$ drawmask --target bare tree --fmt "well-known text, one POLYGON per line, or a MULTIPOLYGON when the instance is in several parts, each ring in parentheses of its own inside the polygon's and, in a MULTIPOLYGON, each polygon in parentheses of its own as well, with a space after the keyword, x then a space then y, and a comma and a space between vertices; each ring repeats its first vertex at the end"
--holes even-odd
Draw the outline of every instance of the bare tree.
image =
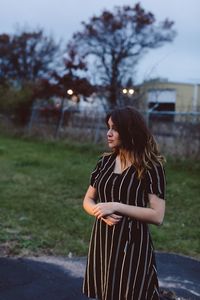
POLYGON ((55 67, 55 58, 58 53, 59 47, 54 41, 52 37, 46 37, 41 29, 37 31, 26 32, 24 31, 14 35, 2 34, 0 36, 0 83, 7 81, 13 81, 19 84, 23 83, 25 81, 35 81, 42 77, 46 76, 50 70, 55 67))
POLYGON ((111 12, 106 10, 99 16, 95 16, 90 19, 88 23, 84 22, 82 23, 83 27, 82 31, 75 33, 72 38, 67 47, 76 49, 78 54, 89 62, 89 71, 92 72, 92 69, 96 71, 98 84, 106 86, 109 93, 108 100, 110 107, 116 106, 117 102, 119 88, 123 85, 135 70, 137 64, 142 55, 149 49, 161 47, 164 43, 173 41, 176 34, 173 28, 173 22, 167 19, 157 24, 154 15, 150 12, 146 12, 139 3, 133 7, 127 6, 117 7, 111 12))

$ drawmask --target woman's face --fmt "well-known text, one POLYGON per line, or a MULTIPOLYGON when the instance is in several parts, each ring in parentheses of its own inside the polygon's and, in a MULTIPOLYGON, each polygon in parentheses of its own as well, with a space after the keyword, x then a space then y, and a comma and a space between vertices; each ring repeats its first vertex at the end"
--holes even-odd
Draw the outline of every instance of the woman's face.
POLYGON ((108 121, 108 126, 107 139, 109 148, 114 149, 119 147, 121 143, 119 134, 113 122, 112 121, 111 116, 108 121))

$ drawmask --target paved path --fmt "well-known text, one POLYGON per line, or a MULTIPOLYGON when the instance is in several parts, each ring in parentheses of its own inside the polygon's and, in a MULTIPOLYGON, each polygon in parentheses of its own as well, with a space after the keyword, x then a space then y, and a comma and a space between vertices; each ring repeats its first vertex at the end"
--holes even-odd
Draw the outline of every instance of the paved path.
MULTIPOLYGON (((82 300, 87 299, 81 292, 82 283, 86 260, 86 258, 77 258, 69 259, 50 257, 42 257, 34 258, 0 258, 0 300, 82 300)), ((162 253, 156 253, 157 259, 159 278, 160 284, 163 288, 174 291, 179 298, 183 297, 184 299, 193 300, 200 299, 200 284, 199 280, 200 270, 200 262, 188 257, 178 255, 162 253)))

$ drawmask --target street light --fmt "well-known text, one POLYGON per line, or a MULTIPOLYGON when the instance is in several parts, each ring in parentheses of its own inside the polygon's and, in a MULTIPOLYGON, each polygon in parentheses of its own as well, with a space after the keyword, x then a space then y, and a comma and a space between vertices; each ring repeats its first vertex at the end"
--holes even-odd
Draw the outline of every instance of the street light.
POLYGON ((130 95, 133 95, 135 91, 133 90, 135 89, 129 89, 128 92, 130 95))
POLYGON ((133 88, 127 89, 128 88, 123 88, 122 91, 123 94, 126 94, 133 95, 135 91, 134 90, 133 88))
MULTIPOLYGON (((56 130, 55 136, 57 137, 60 129, 62 125, 64 117, 64 102, 65 98, 63 96, 62 98, 60 108, 60 114, 56 130)), ((67 92, 68 96, 72 96, 74 92, 73 91, 72 89, 68 89, 67 92)))
POLYGON ((127 94, 128 91, 125 87, 122 91, 123 94, 127 94))
POLYGON ((68 89, 67 92, 67 94, 71 96, 72 94, 73 96, 73 90, 72 89, 68 89))

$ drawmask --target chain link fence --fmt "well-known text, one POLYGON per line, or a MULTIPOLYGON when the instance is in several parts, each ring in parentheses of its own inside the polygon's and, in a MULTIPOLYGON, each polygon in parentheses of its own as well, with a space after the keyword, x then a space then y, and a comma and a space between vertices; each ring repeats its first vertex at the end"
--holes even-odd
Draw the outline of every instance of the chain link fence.
MULTIPOLYGON (((29 136, 38 136, 47 139, 68 139, 80 142, 85 142, 106 144, 106 132, 107 130, 105 120, 106 112, 102 111, 85 109, 86 110, 80 110, 72 108, 74 109, 66 109, 62 111, 49 111, 45 112, 38 109, 33 111, 28 125, 26 128, 16 128, 14 129, 8 119, 0 115, 0 127, 6 129, 20 131, 29 136)), ((200 158, 200 112, 158 112, 148 110, 150 111, 141 111, 147 123, 159 144, 162 152, 167 155, 174 155, 180 157, 193 157, 200 158)))

